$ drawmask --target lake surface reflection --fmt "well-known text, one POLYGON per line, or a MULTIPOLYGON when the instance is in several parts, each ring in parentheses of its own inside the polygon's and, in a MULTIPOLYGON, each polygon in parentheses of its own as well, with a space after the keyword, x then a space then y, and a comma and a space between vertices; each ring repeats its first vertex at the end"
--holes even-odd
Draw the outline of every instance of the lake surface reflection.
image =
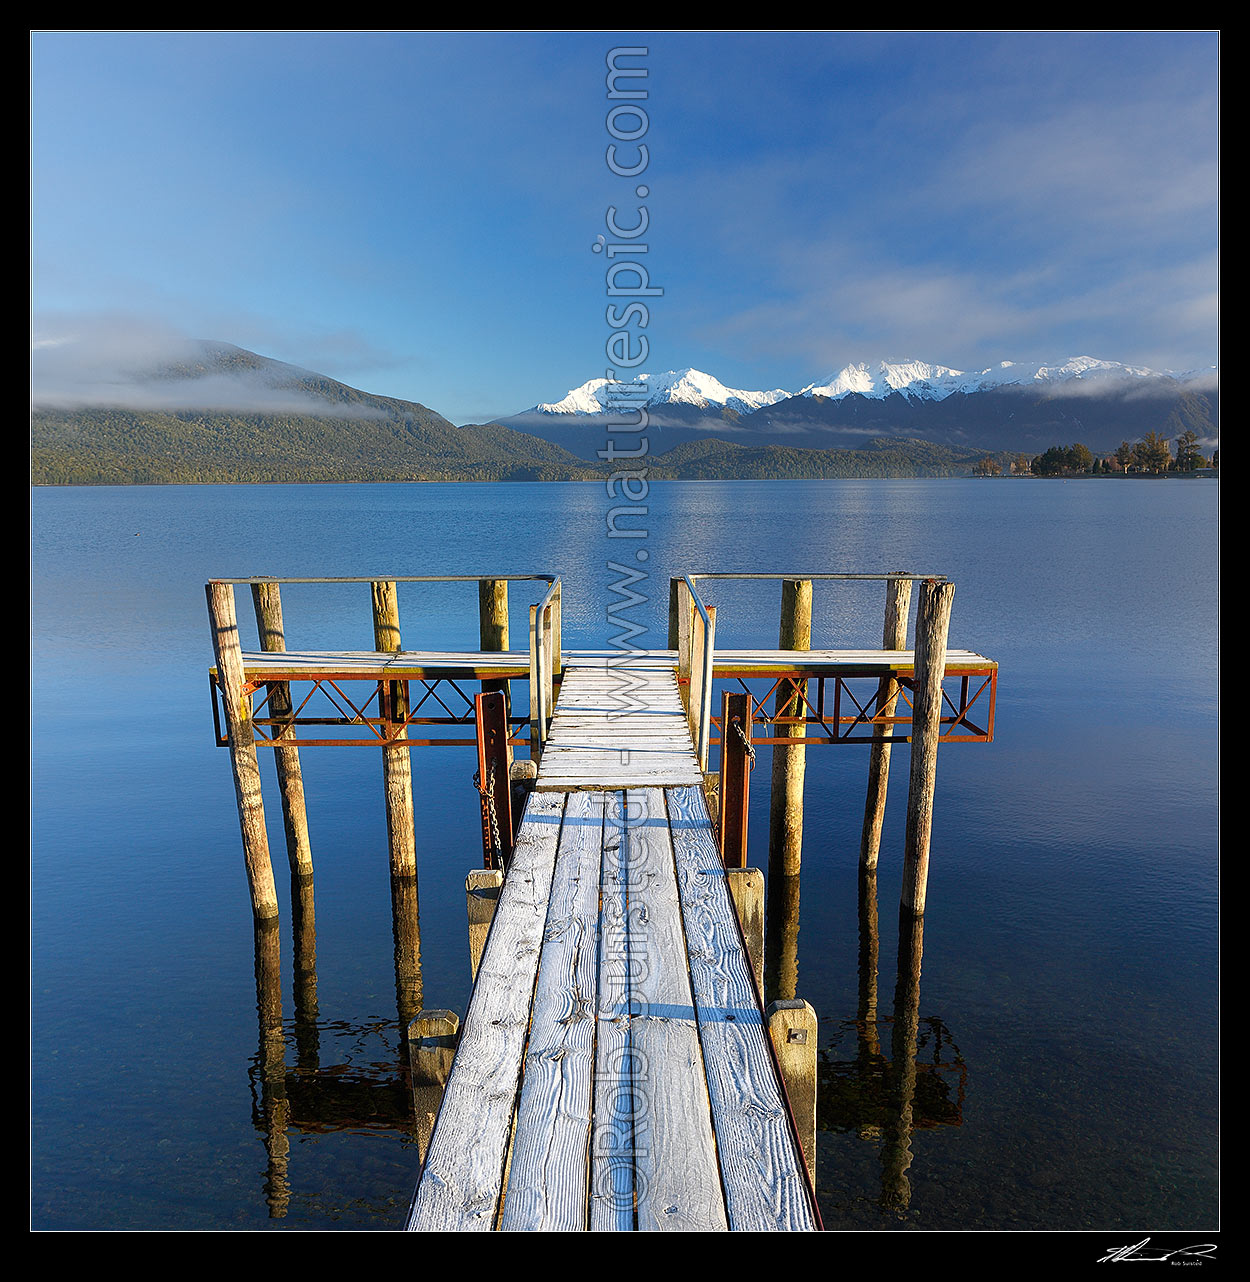
MULTIPOLYGON (((906 749, 897 748, 877 885, 857 870, 868 754, 852 746, 808 751, 802 882, 768 886, 768 986, 810 1000, 820 1017, 819 1192, 827 1229, 1209 1229, 1217 1226, 1218 484, 1210 481, 659 483, 648 497, 644 540, 608 540, 600 485, 439 485, 52 489, 32 493, 32 1223, 36 1228, 391 1229, 402 1224, 417 1173, 421 1135, 402 1054, 402 1027, 419 1006, 464 1010, 470 988, 463 876, 481 860, 472 752, 426 748, 413 753, 420 888, 389 879, 380 752, 306 748, 302 758, 316 876, 288 882, 272 763, 261 758, 283 918, 276 930, 253 932, 227 756, 214 748, 206 674, 211 652, 202 586, 210 576, 559 573, 564 583, 564 644, 606 646, 612 563, 640 570, 637 645, 664 644, 670 573, 931 571, 957 582, 950 641, 1000 661, 996 742, 942 749, 924 932, 898 928, 906 749)), ((284 588, 288 646, 305 649, 371 646, 368 587, 284 588)), ((412 587, 399 595, 406 646, 463 649, 476 643, 477 601, 472 586, 412 587)), ((709 589, 720 646, 776 645, 778 586, 728 581, 709 589)), ((814 645, 878 645, 881 585, 816 585, 814 645)), ((767 751, 752 789, 751 862, 767 864, 767 751)))

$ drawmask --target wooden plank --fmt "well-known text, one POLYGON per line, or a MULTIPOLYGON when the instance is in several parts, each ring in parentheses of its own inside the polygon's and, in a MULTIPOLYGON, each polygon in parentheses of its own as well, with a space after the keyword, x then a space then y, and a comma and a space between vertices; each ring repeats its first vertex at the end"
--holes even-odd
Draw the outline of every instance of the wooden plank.
POLYGON ((637 727, 649 727, 664 728, 674 733, 682 733, 684 713, 680 706, 653 705, 623 710, 605 706, 601 703, 579 702, 575 697, 569 696, 559 700, 560 707, 556 714, 560 723, 582 728, 597 727, 621 730, 637 727))
POLYGON ((642 739, 633 741, 621 740, 598 746, 567 746, 554 748, 554 760, 542 773, 548 777, 556 771, 584 765, 587 769, 596 770, 626 768, 695 768, 689 751, 655 744, 653 740, 642 739))
POLYGON ((592 744, 599 748, 631 742, 635 745, 656 741, 693 754, 690 738, 681 728, 675 728, 671 723, 658 725, 624 725, 618 728, 606 725, 569 725, 559 722, 551 738, 559 737, 566 744, 592 744))
POLYGON ((595 772, 629 769, 636 770, 688 769, 697 771, 688 752, 667 751, 635 746, 628 751, 619 744, 600 748, 566 748, 554 750, 554 759, 542 772, 547 781, 556 773, 583 768, 595 772))
POLYGON ((635 707, 622 707, 611 679, 589 669, 567 667, 565 680, 551 725, 536 786, 542 790, 572 790, 693 783, 701 779, 672 670, 662 667, 644 672, 633 693, 635 707))
MULTIPOLYGON (((339 675, 353 679, 380 679, 384 674, 396 678, 453 678, 514 677, 528 672, 528 652, 443 651, 384 653, 373 651, 289 651, 279 654, 246 651, 241 654, 248 678, 297 680, 314 676, 339 675)), ((915 670, 914 651, 867 649, 793 651, 777 650, 718 650, 714 654, 716 676, 741 669, 752 669, 752 675, 874 675, 915 670), (846 669, 863 669, 857 674, 846 669)), ((600 678, 604 690, 631 688, 634 676, 673 673, 670 663, 653 663, 644 656, 613 668, 583 666, 582 652, 565 652, 564 678, 575 672, 600 678)), ((947 675, 997 671, 997 662, 972 650, 950 648, 947 652, 947 675)))
POLYGON ((696 1019, 663 790, 649 789, 627 792, 626 842, 629 878, 627 929, 632 985, 631 1047, 636 1063, 634 1087, 634 1131, 637 1227, 640 1231, 709 1231, 727 1228, 703 1058, 696 1019))
POLYGON ((483 1231, 493 1228, 504 1177, 504 1166, 550 893, 564 799, 559 793, 530 796, 461 1034, 460 1044, 407 1224, 409 1231, 483 1231))
POLYGON ((600 875, 605 799, 603 792, 571 795, 565 809, 538 974, 506 1195, 500 1226, 505 1231, 580 1231, 586 1229, 598 960, 600 875))
POLYGON ((592 757, 587 754, 570 754, 563 765, 559 753, 555 762, 545 769, 536 783, 538 790, 549 790, 556 779, 564 778, 593 777, 611 779, 629 774, 658 780, 672 775, 689 776, 702 780, 702 775, 685 755, 669 754, 649 758, 639 753, 631 753, 629 762, 612 760, 613 754, 603 753, 592 757))
POLYGON ((634 1060, 631 1051, 630 1020, 630 958, 627 928, 628 851, 625 839, 625 793, 619 792, 607 796, 601 865, 598 980, 592 1140, 588 1222, 591 1231, 631 1231, 635 1228, 633 1141, 634 1060))
POLYGON ((675 693, 650 691, 643 691, 643 696, 627 703, 613 700, 607 696, 585 692, 575 689, 564 691, 559 702, 567 714, 600 717, 613 722, 627 722, 638 717, 655 717, 671 719, 684 714, 684 710, 675 693))
POLYGON ((768 1046, 764 1021, 700 788, 669 790, 667 794, 677 878, 685 927, 691 982, 705 1061, 730 1228, 736 1231, 807 1230, 817 1227, 801 1157, 768 1046))

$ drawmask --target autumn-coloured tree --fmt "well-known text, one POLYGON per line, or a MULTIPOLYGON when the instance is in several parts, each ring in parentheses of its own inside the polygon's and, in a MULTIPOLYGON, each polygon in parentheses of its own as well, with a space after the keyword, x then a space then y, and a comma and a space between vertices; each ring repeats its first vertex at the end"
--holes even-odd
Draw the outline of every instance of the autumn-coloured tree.
POLYGON ((1133 463, 1142 470, 1156 474, 1167 471, 1172 461, 1170 446, 1168 440, 1151 430, 1133 449, 1133 463))

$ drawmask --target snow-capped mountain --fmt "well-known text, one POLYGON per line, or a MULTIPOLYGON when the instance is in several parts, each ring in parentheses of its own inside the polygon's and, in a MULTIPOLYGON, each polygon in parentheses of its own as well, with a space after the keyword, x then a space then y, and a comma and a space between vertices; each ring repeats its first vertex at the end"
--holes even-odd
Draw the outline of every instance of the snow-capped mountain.
POLYGON ((918 361, 892 363, 882 361, 871 367, 864 363, 849 365, 824 382, 807 386, 798 394, 836 399, 853 393, 879 400, 894 391, 905 396, 938 401, 956 392, 971 393, 997 388, 1016 387, 1057 388, 1065 384, 1111 384, 1141 379, 1173 379, 1179 382, 1192 381, 1214 371, 1160 371, 1079 355, 1061 363, 1004 361, 983 370, 967 372, 918 361))
POLYGON ((1155 370, 1080 355, 1059 363, 1006 361, 979 371, 964 371, 918 360, 848 364, 836 373, 793 392, 783 390, 755 391, 728 388, 712 375, 691 368, 654 374, 642 373, 627 382, 611 384, 605 379, 593 379, 570 391, 559 401, 540 404, 525 412, 555 415, 605 413, 624 404, 649 406, 680 405, 714 409, 729 408, 743 415, 797 396, 839 400, 852 395, 879 400, 896 393, 910 399, 940 401, 953 394, 1012 387, 1057 390, 1070 383, 1072 392, 1098 384, 1104 387, 1141 380, 1173 380, 1180 383, 1215 379, 1215 368, 1180 372, 1155 370), (609 388, 615 387, 614 405, 609 407, 609 388), (646 388, 646 396, 637 396, 638 388, 646 388))
POLYGON ((1218 438, 1218 370, 1161 371, 1079 355, 1063 361, 1004 361, 985 369, 966 371, 918 360, 851 364, 795 392, 734 390, 707 373, 692 369, 638 375, 617 384, 594 378, 561 398, 501 421, 589 458, 599 457, 614 414, 645 407, 650 449, 662 449, 712 436, 736 445, 850 449, 884 439, 911 439, 957 446, 1039 453, 1054 444, 1080 442, 1095 450, 1113 451, 1122 440, 1138 440, 1149 430, 1167 434, 1192 427, 1204 441, 1218 438))
POLYGON ((791 393, 781 389, 770 391, 748 391, 728 388, 712 376, 692 368, 655 374, 641 373, 628 382, 609 383, 608 379, 593 379, 570 391, 559 402, 538 404, 531 412, 550 414, 598 414, 620 409, 624 403, 631 406, 686 405, 701 408, 729 408, 740 413, 748 413, 787 398, 791 393), (645 395, 637 394, 645 388, 645 395))
POLYGON ((832 400, 853 394, 879 399, 893 392, 925 399, 940 400, 953 391, 961 390, 966 376, 960 371, 921 361, 893 363, 882 361, 873 366, 863 363, 848 365, 822 382, 810 384, 796 394, 804 396, 821 396, 832 400))
POLYGON ((662 374, 638 374, 627 382, 609 383, 607 378, 592 378, 560 399, 534 406, 527 414, 604 414, 622 405, 693 405, 700 409, 727 408, 744 415, 795 396, 822 396, 827 400, 840 400, 846 396, 864 396, 876 401, 896 393, 912 399, 939 401, 957 392, 978 392, 1000 387, 1058 388, 1068 382, 1086 386, 1149 379, 1170 378, 1182 383, 1214 377, 1215 369, 1193 369, 1180 373, 1085 356, 1073 356, 1059 364, 1035 360, 1005 360, 986 369, 966 370, 930 364, 925 360, 882 360, 851 364, 797 391, 748 391, 728 386, 700 369, 672 369, 662 374), (609 391, 615 386, 614 406, 609 406, 609 391), (646 396, 637 396, 638 388, 646 388, 646 396))

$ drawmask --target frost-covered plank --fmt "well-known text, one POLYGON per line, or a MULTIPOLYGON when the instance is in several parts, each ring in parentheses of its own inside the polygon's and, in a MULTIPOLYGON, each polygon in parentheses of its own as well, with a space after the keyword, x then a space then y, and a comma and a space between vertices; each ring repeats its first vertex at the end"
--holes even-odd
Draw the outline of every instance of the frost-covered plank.
MULTIPOLYGON (((792 670, 808 675, 845 675, 847 669, 866 669, 865 675, 901 671, 912 671, 915 665, 914 650, 850 649, 797 651, 783 650, 724 650, 718 648, 715 655, 715 674, 731 672, 746 668, 761 669, 761 675, 777 675, 792 670)), ((981 672, 995 670, 998 663, 972 651, 951 648, 947 652, 947 673, 957 674, 961 671, 981 672)))
POLYGON ((701 789, 672 789, 667 796, 689 963, 730 1226, 735 1231, 809 1230, 817 1228, 803 1162, 770 1052, 757 993, 701 789))
POLYGON ((625 793, 608 794, 605 817, 601 866, 599 952, 593 1119, 589 1192, 589 1226, 592 1231, 632 1231, 634 1227, 633 1093, 635 1066, 631 1051, 630 1022, 630 961, 626 928, 628 872, 624 817, 625 793))
POLYGON ((550 893, 564 802, 562 793, 530 796, 478 974, 452 1071, 408 1219, 409 1231, 491 1230, 496 1217, 550 893))
POLYGON ((600 874, 605 794, 590 792, 571 795, 565 808, 541 954, 508 1179, 500 1227, 506 1231, 580 1231, 586 1228, 599 937, 600 874))
POLYGON ((631 1048, 637 1067, 633 1090, 637 1229, 644 1231, 708 1231, 728 1228, 716 1152, 707 1085, 690 982, 664 794, 660 788, 626 792, 626 841, 629 876, 627 930, 632 985, 631 1048))

